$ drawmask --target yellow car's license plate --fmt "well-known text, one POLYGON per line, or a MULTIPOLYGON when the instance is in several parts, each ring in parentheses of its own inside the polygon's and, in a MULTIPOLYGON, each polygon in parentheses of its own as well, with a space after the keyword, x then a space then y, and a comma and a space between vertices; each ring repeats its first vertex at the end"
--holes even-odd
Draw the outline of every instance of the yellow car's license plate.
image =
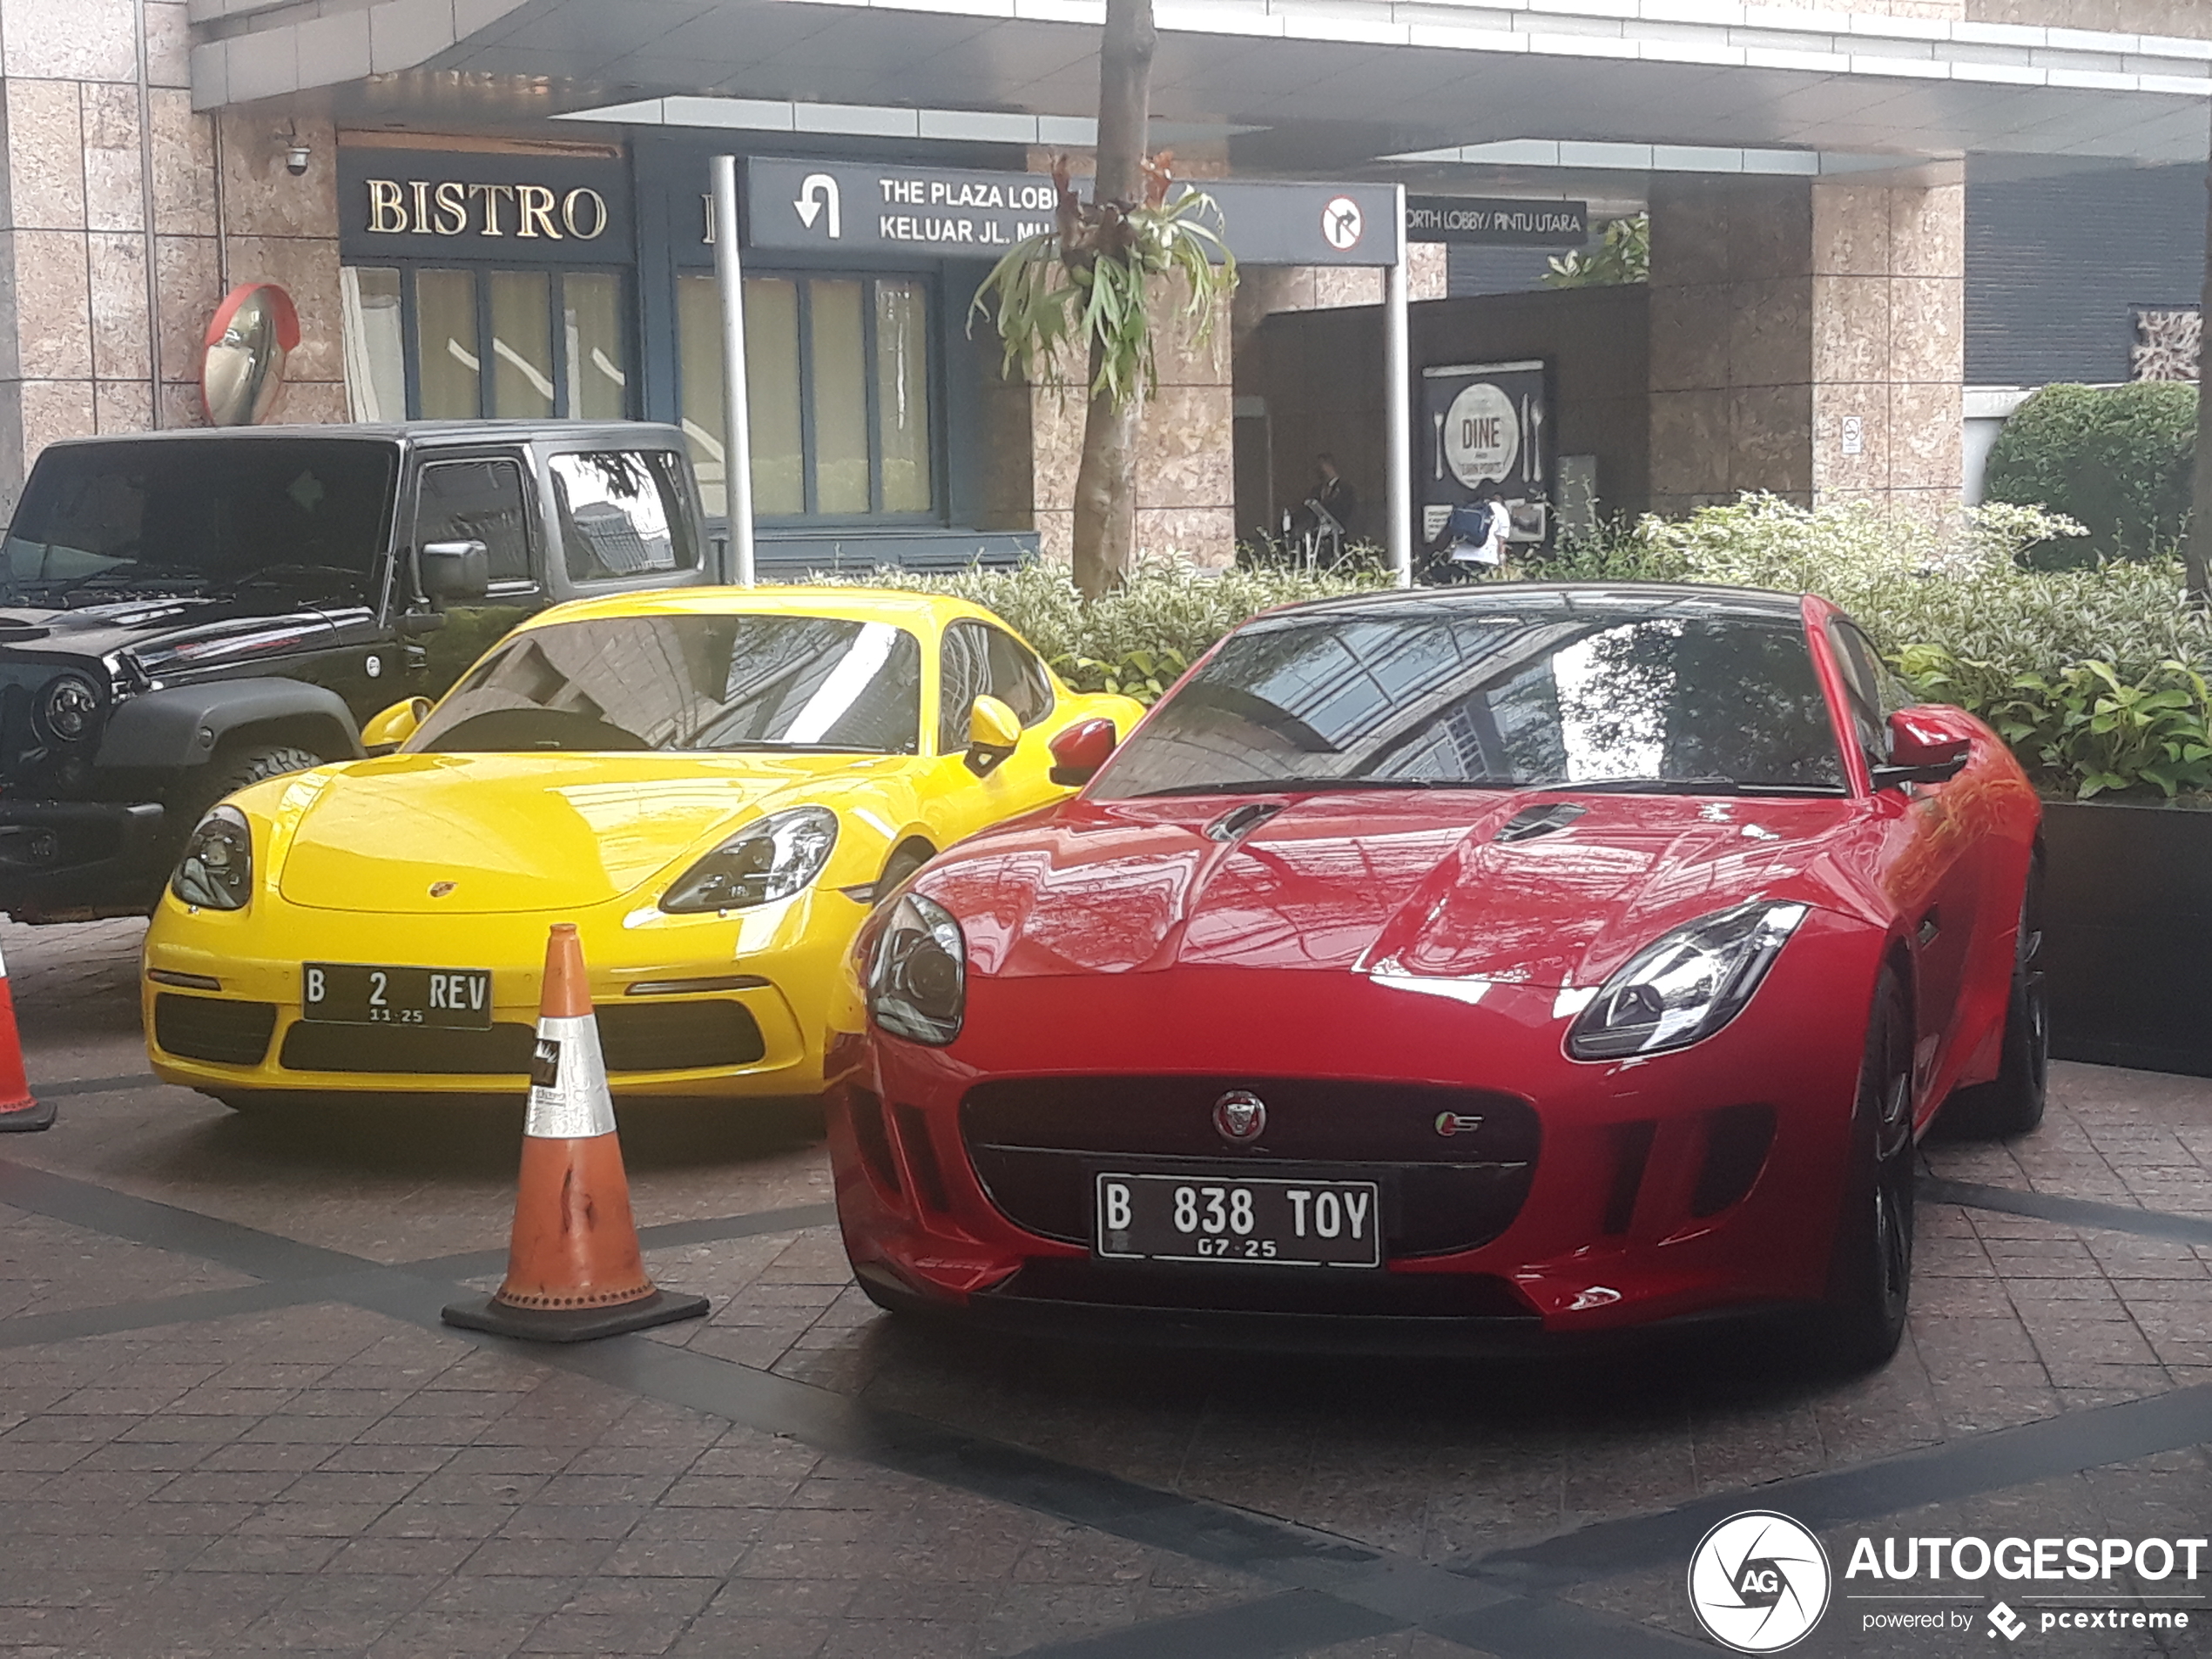
POLYGON ((314 963, 302 965, 302 1017, 307 1020, 338 1023, 488 1028, 491 1023, 490 971, 404 966, 314 963))

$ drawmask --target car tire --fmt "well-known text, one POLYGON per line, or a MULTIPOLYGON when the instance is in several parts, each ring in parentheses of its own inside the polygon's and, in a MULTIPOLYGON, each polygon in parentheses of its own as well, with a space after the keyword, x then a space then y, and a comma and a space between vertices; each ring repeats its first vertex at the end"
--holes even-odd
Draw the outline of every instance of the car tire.
POLYGON ((1904 1332, 1909 1305, 1913 1246, 1914 1143, 1912 1105, 1913 1047, 1910 1008, 1898 977, 1885 967, 1878 979, 1858 1084, 1847 1178, 1831 1261, 1828 1296, 1818 1331, 1824 1356, 1837 1369, 1854 1373, 1878 1367, 1894 1354, 1904 1332))
POLYGON ((1998 1076, 1991 1082, 1957 1089, 1945 1104, 1940 1123, 1946 1134, 1974 1138, 2007 1138, 2032 1131, 2042 1123, 2047 1104, 2049 1036, 2047 993, 2043 968, 2040 859, 2030 869, 2024 895, 1998 1076))
POLYGON ((182 821, 172 826, 179 835, 188 833, 206 813, 225 797, 253 783, 323 765, 323 758, 296 745, 261 743, 219 751, 200 775, 183 780, 173 796, 182 821))
POLYGON ((873 903, 880 905, 934 855, 934 849, 912 844, 900 847, 888 860, 875 887, 873 903))

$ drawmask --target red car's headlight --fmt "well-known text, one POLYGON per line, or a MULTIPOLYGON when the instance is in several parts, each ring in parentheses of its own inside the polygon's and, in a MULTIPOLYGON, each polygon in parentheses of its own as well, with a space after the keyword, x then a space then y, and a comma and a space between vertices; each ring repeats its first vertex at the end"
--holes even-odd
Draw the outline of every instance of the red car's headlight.
POLYGON ((867 999, 870 1015, 880 1027, 898 1035, 938 1047, 957 1038, 965 1015, 965 941, 958 923, 940 904, 911 892, 900 896, 875 934, 867 975, 867 999))
POLYGON ((1675 929, 1637 954, 1614 974, 1570 1028, 1566 1048, 1573 1059, 1598 1060, 1667 1051, 1689 1046, 1717 1031, 1742 1011, 1809 908, 1802 904, 1760 900, 1724 911, 1675 929))

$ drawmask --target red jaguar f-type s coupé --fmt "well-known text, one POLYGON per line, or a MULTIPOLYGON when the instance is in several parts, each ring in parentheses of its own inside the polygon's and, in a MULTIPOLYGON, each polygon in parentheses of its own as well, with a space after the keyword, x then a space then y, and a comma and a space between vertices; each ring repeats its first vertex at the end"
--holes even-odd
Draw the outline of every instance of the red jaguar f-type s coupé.
POLYGON ((2030 1128, 2042 1113, 2045 1024, 2035 907, 2040 806, 2020 766, 1992 731, 1957 709, 1917 705, 1855 624, 1820 598, 1697 586, 1501 584, 1353 597, 1264 614, 1221 641, 1116 752, 1110 725, 1070 728, 1054 753, 1079 796, 963 842, 926 867, 862 932, 831 1049, 830 1135, 844 1234, 860 1282, 883 1305, 1203 1339, 1579 1332, 1794 1305, 1809 1309, 1842 1361, 1878 1364, 1899 1341, 1910 1290, 1914 1143, 1943 1105, 2000 1132, 2030 1128))

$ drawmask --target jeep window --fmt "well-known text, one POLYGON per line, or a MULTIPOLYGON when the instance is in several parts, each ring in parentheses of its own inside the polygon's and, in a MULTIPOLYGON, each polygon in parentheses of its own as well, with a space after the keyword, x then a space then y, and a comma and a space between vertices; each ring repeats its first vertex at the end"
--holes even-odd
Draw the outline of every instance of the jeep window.
POLYGON ((495 583, 529 583, 532 578, 529 525, 520 464, 513 459, 481 459, 436 462, 423 467, 418 492, 415 547, 440 541, 477 540, 486 544, 489 580, 495 583))
POLYGON ((42 455, 6 538, 0 563, 0 603, 68 604, 133 595, 274 590, 290 600, 374 604, 386 538, 395 458, 388 446, 346 440, 241 439, 234 442, 202 439, 58 446, 42 455))
POLYGON ((570 580, 580 583, 693 569, 698 556, 688 528, 676 456, 668 451, 591 451, 553 455, 550 462, 570 580))
POLYGON ((477 664, 404 745, 407 752, 517 752, 536 751, 781 751, 912 754, 918 751, 921 651, 914 634, 886 624, 786 614, 679 614, 596 617, 528 629, 509 638, 477 664))

